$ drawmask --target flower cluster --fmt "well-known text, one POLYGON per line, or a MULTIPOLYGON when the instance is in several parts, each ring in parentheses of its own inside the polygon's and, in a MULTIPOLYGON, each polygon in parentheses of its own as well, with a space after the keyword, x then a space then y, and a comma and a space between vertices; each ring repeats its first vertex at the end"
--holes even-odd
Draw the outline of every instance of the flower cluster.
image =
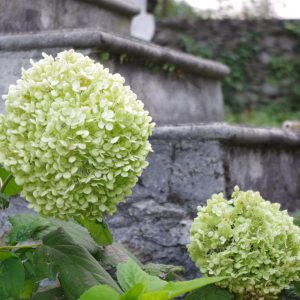
POLYGON ((249 191, 243 192, 236 187, 231 200, 225 200, 222 194, 214 195, 207 202, 207 206, 198 208, 198 214, 191 227, 190 236, 191 240, 188 249, 192 259, 204 274, 211 276, 225 276, 229 277, 218 285, 228 288, 233 292, 241 295, 243 299, 277 299, 276 297, 283 289, 287 289, 292 282, 300 279, 300 229, 293 224, 293 218, 289 216, 286 211, 281 211, 279 203, 273 204, 263 199, 258 192, 249 191))
POLYGON ((147 111, 143 110, 143 104, 124 82, 124 78, 117 74, 112 74, 100 64, 71 49, 60 53, 54 58, 43 53, 44 58, 36 63, 31 62, 32 66, 27 70, 22 70, 22 77, 15 85, 10 85, 8 94, 4 96, 6 108, 5 115, 0 115, 0 162, 12 172, 17 183, 22 186, 22 195, 29 202, 29 206, 44 216, 53 216, 63 219, 82 216, 94 220, 101 220, 103 215, 115 212, 117 203, 124 200, 124 196, 129 195, 139 176, 147 165, 146 157, 151 148, 148 138, 154 125, 147 111))

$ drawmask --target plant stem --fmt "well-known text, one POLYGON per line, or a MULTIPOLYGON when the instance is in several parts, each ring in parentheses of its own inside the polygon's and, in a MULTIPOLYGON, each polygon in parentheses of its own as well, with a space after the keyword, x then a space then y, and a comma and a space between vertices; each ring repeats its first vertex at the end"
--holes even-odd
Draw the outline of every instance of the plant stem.
POLYGON ((26 248, 24 249, 29 248, 34 248, 39 246, 43 244, 41 243, 37 244, 25 245, 7 246, 4 246, 0 247, 0 251, 5 250, 21 249, 26 248))
POLYGON ((13 175, 11 174, 9 174, 7 178, 5 180, 1 188, 0 192, 3 193, 11 179, 13 178, 13 175))

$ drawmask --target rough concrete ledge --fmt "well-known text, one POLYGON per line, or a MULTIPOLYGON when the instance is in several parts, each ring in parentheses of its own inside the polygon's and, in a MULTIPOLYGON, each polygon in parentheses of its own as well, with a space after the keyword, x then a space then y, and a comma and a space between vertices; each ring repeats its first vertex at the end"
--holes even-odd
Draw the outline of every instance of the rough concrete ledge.
POLYGON ((209 60, 197 58, 191 55, 185 54, 163 47, 133 39, 124 38, 97 30, 86 29, 88 30, 56 31, 52 31, 45 33, 26 34, 16 35, 8 35, 0 37, 0 51, 20 51, 24 50, 48 48, 63 47, 71 47, 83 49, 95 47, 117 53, 126 53, 133 56, 151 60, 160 63, 167 63, 172 64, 190 73, 195 73, 204 77, 217 78, 221 79, 229 73, 229 68, 223 64, 209 60))
POLYGON ((225 143, 240 144, 256 144, 280 146, 300 146, 300 134, 290 131, 283 130, 279 128, 259 128, 239 126, 230 125, 225 123, 212 123, 208 124, 187 125, 173 126, 163 126, 155 128, 151 139, 166 140, 196 139, 205 141, 212 140, 217 140, 225 143))
POLYGON ((139 13, 140 11, 140 9, 136 6, 135 5, 128 2, 127 3, 123 1, 117 0, 82 0, 80 1, 87 2, 88 2, 96 5, 102 7, 112 10, 113 10, 121 14, 126 15, 133 16, 139 13))

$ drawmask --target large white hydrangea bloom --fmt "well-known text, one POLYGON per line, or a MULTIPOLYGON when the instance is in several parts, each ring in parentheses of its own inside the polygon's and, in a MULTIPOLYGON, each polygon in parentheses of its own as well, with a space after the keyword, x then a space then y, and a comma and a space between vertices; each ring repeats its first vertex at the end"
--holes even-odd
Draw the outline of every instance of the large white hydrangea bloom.
POLYGON ((228 288, 233 292, 239 294, 241 299, 277 299, 280 292, 284 289, 289 288, 292 282, 300 280, 300 228, 293 224, 293 218, 288 215, 286 211, 281 211, 278 203, 273 204, 263 199, 258 192, 249 191, 243 192, 236 187, 231 199, 226 201, 222 194, 214 195, 207 202, 207 206, 198 206, 198 215, 195 219, 190 232, 190 242, 188 249, 192 259, 200 269, 202 273, 211 276, 224 276, 229 277, 217 285, 228 288))
POLYGON ((143 104, 124 82, 124 78, 117 74, 112 74, 100 64, 71 49, 60 53, 54 58, 43 53, 44 58, 36 63, 32 62, 32 67, 27 70, 22 70, 22 78, 9 87, 8 94, 4 96, 6 109, 5 115, 0 115, 0 162, 12 172, 17 183, 22 186, 22 195, 29 203, 29 207, 45 216, 53 216, 63 219, 82 216, 94 220, 101 220, 103 215, 115 212, 117 203, 123 200, 125 195, 130 195, 131 189, 136 183, 143 170, 147 166, 146 157, 151 148, 148 140, 153 124, 151 118, 143 108, 143 104))

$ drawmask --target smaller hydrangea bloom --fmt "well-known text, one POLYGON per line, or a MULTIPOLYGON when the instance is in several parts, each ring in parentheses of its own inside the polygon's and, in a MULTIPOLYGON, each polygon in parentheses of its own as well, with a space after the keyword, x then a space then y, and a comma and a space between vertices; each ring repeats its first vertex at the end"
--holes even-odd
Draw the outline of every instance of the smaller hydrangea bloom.
POLYGON ((207 206, 198 206, 198 214, 191 227, 190 234, 190 243, 187 247, 191 257, 202 273, 208 276, 225 276, 229 278, 218 284, 222 287, 227 288, 232 292, 241 295, 241 299, 277 299, 280 292, 284 289, 288 289, 292 282, 300 280, 300 228, 293 224, 293 218, 288 215, 287 211, 281 211, 278 203, 273 204, 264 200, 258 192, 249 191, 241 192, 237 186, 229 201, 223 198, 223 194, 215 194, 207 202, 207 206))
POLYGON ((146 157, 151 148, 148 138, 154 125, 143 104, 131 90, 129 86, 124 85, 125 79, 118 74, 111 74, 107 68, 74 50, 60 52, 55 58, 44 54, 42 59, 36 63, 32 62, 32 67, 27 70, 22 70, 22 78, 9 87, 8 94, 4 96, 6 110, 4 115, 0 115, 0 162, 12 172, 17 183, 22 186, 21 194, 29 202, 29 206, 44 216, 52 216, 62 219, 84 217, 93 220, 101 220, 103 215, 115 212, 117 203, 124 200, 124 196, 131 194, 131 189, 136 183, 143 170, 147 166, 146 157))

